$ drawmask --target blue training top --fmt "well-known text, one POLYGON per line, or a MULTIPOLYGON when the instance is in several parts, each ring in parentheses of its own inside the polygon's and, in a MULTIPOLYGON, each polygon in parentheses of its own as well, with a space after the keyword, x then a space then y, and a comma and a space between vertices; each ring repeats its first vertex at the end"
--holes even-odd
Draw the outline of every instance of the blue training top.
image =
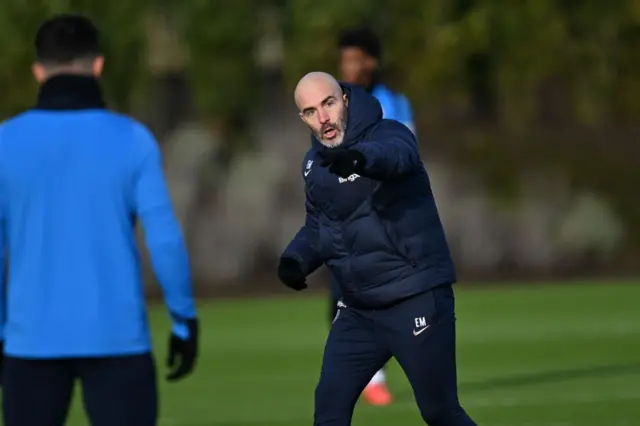
POLYGON ((385 86, 377 83, 373 88, 371 93, 379 102, 381 106, 383 114, 383 118, 396 120, 407 126, 415 135, 415 127, 412 108, 410 103, 406 97, 403 94, 392 91, 385 86))
POLYGON ((41 358, 112 356, 145 353, 151 349, 135 228, 137 219, 141 220, 153 266, 174 322, 174 331, 184 337, 186 332, 185 320, 196 316, 188 257, 180 228, 173 211, 163 173, 161 155, 154 137, 143 125, 130 118, 105 109, 98 84, 94 79, 76 76, 58 76, 47 81, 41 88, 37 107, 0 124, 0 207, 2 255, 8 254, 9 268, 6 298, 0 306, 6 306, 5 324, 2 328, 6 354, 18 357, 41 358))

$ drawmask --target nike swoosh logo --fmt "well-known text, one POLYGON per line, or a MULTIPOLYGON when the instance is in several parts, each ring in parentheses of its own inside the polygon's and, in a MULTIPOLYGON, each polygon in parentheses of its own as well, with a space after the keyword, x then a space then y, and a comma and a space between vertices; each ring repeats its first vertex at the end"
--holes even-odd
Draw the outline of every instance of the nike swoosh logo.
POLYGON ((427 325, 427 326, 419 330, 413 330, 413 335, 416 336, 420 335, 422 333, 430 327, 430 325, 427 325))
POLYGON ((311 171, 312 170, 307 170, 309 171, 305 171, 304 174, 305 177, 308 176, 311 171))

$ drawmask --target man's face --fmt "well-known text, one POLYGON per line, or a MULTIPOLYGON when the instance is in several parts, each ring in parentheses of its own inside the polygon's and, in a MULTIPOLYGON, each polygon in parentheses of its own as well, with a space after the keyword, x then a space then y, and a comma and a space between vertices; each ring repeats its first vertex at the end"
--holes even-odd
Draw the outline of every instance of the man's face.
POLYGON ((342 81, 352 84, 362 85, 367 83, 375 66, 375 61, 367 55, 360 48, 354 47, 345 47, 340 50, 340 70, 342 81))
POLYGON ((300 112, 300 117, 319 141, 325 146, 331 148, 339 146, 343 142, 347 121, 347 109, 348 103, 346 95, 336 91, 324 85, 315 85, 311 87, 307 87, 299 92, 297 101, 300 112))

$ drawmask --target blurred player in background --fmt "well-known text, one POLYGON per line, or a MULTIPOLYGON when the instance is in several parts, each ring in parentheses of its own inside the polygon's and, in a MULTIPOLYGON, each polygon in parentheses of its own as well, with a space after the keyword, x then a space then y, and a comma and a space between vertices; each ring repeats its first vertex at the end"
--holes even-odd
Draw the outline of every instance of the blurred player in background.
MULTIPOLYGON (((339 36, 338 43, 340 54, 340 67, 341 80, 347 83, 358 85, 364 88, 380 102, 383 112, 383 117, 396 120, 404 124, 415 133, 412 109, 408 100, 404 95, 394 92, 381 83, 380 78, 381 44, 377 35, 367 28, 350 28, 342 31, 339 36)), ((380 370, 373 377, 363 394, 367 402, 373 405, 386 405, 392 402, 392 396, 387 386, 384 371, 380 370)), ((336 316, 340 291, 334 279, 332 278, 330 298, 330 321, 336 316)))
POLYGON ((402 94, 391 90, 380 81, 381 44, 377 35, 367 28, 357 28, 343 30, 339 36, 338 45, 340 52, 340 79, 347 83, 359 85, 363 87, 379 101, 383 110, 383 118, 396 120, 406 125, 415 133, 412 108, 407 98, 402 94))

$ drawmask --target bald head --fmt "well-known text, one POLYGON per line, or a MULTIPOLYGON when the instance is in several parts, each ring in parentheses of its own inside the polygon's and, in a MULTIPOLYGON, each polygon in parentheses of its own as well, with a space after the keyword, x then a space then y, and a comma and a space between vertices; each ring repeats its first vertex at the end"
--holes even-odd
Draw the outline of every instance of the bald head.
POLYGON ((307 74, 298 82, 294 94, 295 102, 301 118, 322 144, 328 147, 335 147, 342 143, 346 126, 346 118, 347 98, 337 80, 329 74, 324 72, 312 72, 307 74))
POLYGON ((320 92, 333 95, 338 97, 342 95, 342 90, 337 80, 331 75, 325 72, 318 72, 311 72, 302 77, 295 88, 294 99, 297 107, 302 110, 300 102, 310 94, 316 92, 320 92))

